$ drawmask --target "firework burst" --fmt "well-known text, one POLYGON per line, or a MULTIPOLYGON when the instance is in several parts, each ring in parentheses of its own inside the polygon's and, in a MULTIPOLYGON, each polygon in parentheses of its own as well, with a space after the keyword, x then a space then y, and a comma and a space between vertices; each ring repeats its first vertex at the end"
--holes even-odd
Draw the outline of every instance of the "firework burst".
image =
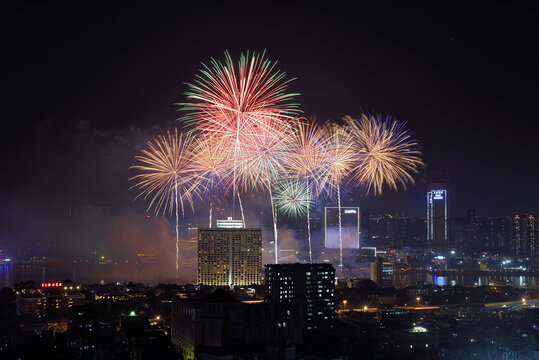
POLYGON ((321 192, 322 178, 324 171, 327 167, 329 151, 328 146, 330 144, 328 133, 325 128, 318 125, 313 118, 311 121, 301 118, 295 121, 291 130, 288 135, 288 140, 285 165, 286 169, 291 175, 305 180, 307 186, 313 190, 318 196, 321 192))
POLYGON ((347 126, 343 126, 333 123, 327 123, 325 129, 327 136, 327 146, 325 147, 324 158, 325 156, 324 166, 320 172, 319 179, 319 183, 320 193, 324 193, 328 197, 334 199, 339 197, 340 190, 342 185, 349 176, 356 160, 355 151, 352 135, 347 126))
POLYGON ((252 126, 266 128, 274 122, 279 122, 293 119, 300 112, 296 103, 290 103, 297 94, 287 92, 288 83, 293 79, 285 80, 286 73, 275 70, 276 62, 272 62, 265 57, 265 53, 260 54, 247 52, 240 55, 237 69, 229 53, 225 50, 225 63, 215 59, 210 60, 210 66, 204 64, 194 83, 188 85, 190 89, 185 93, 189 102, 179 104, 186 114, 182 119, 188 124, 194 124, 198 130, 214 134, 226 138, 234 144, 241 135, 252 126))
POLYGON ((204 64, 193 84, 188 84, 190 90, 185 93, 189 102, 179 104, 186 115, 180 119, 203 134, 208 134, 231 147, 232 168, 233 178, 230 182, 235 193, 239 175, 244 178, 239 180, 244 189, 265 186, 268 180, 266 175, 274 175, 276 164, 271 160, 265 161, 265 153, 267 149, 274 148, 285 136, 288 124, 299 113, 298 104, 291 102, 297 94, 286 92, 290 80, 285 79, 285 73, 275 70, 276 63, 265 58, 265 54, 242 53, 236 67, 229 53, 225 51, 225 63, 211 58, 209 66, 204 64))
POLYGON ((240 154, 239 161, 239 166, 236 171, 235 178, 240 189, 244 191, 255 190, 267 190, 269 194, 272 213, 274 234, 274 242, 275 262, 278 263, 278 256, 279 252, 278 245, 277 211, 272 189, 272 184, 278 179, 284 175, 283 157, 287 147, 287 137, 284 128, 287 125, 280 123, 274 123, 274 131, 268 131, 261 128, 260 131, 250 134, 244 144, 244 151, 240 154))
POLYGON ((340 264, 340 270, 342 276, 343 264, 342 231, 341 196, 341 190, 345 179, 349 176, 355 160, 352 134, 347 127, 332 123, 326 125, 329 144, 327 148, 326 157, 326 166, 323 171, 321 177, 320 186, 329 198, 336 199, 338 207, 339 236, 340 264))
POLYGON ((229 166, 230 160, 229 147, 217 138, 203 135, 194 138, 192 149, 190 152, 191 161, 190 166, 193 176, 192 186, 197 187, 204 196, 203 202, 209 203, 209 227, 212 228, 212 217, 213 207, 222 197, 226 195, 226 188, 223 183, 228 174, 227 170, 229 166))
MULTIPOLYGON (((306 187, 307 203, 312 203, 314 198, 313 194, 320 194, 322 190, 321 186, 323 177, 323 171, 326 167, 329 153, 328 148, 328 134, 325 128, 318 125, 314 119, 309 120, 302 118, 295 120, 292 129, 288 135, 288 148, 285 157, 285 168, 290 175, 302 180, 306 187)), ((309 254, 309 262, 312 263, 311 229, 310 216, 310 206, 306 206, 307 231, 309 254)))
POLYGON ((238 186, 242 191, 265 188, 269 191, 274 221, 276 259, 278 263, 276 214, 270 185, 282 169, 278 159, 280 145, 286 137, 289 122, 293 120, 299 112, 298 104, 291 102, 297 94, 286 92, 290 80, 285 80, 286 74, 275 69, 276 64, 265 57, 265 53, 259 54, 242 53, 236 67, 229 53, 225 51, 225 63, 211 58, 210 65, 204 65, 186 93, 188 102, 179 104, 186 113, 182 120, 199 132, 219 139, 230 146, 232 177, 227 181, 233 192, 233 212, 238 186))
POLYGON ((362 114, 358 121, 348 116, 344 119, 353 134, 356 159, 356 164, 352 171, 351 179, 359 185, 363 185, 367 193, 371 191, 376 195, 382 193, 383 185, 387 184, 390 189, 397 190, 399 183, 405 190, 407 183, 415 183, 412 174, 416 174, 423 165, 418 143, 413 137, 413 133, 406 129, 405 123, 388 116, 384 121, 380 115, 375 116, 362 114))
POLYGON ((158 136, 154 142, 147 142, 147 149, 142 150, 142 155, 136 156, 135 160, 141 163, 130 168, 142 172, 129 180, 137 182, 129 189, 136 189, 141 190, 135 199, 142 197, 146 199, 150 198, 148 210, 153 209, 157 215, 166 213, 170 215, 174 210, 176 219, 176 275, 179 267, 179 236, 178 232, 179 214, 179 207, 184 214, 184 200, 193 208, 194 200, 199 196, 198 187, 192 184, 193 176, 190 167, 190 150, 192 143, 192 136, 179 134, 176 129, 173 135, 169 132, 165 135, 158 136))
POLYGON ((275 200, 276 207, 280 212, 289 217, 296 218, 306 215, 308 211, 312 206, 312 201, 309 193, 310 191, 305 182, 298 179, 287 179, 276 184, 275 189, 274 202, 275 200))
POLYGON ((246 134, 241 152, 238 157, 236 179, 239 188, 244 192, 254 190, 270 190, 271 184, 283 176, 286 172, 284 161, 285 156, 288 152, 289 146, 289 135, 293 131, 286 124, 276 123, 273 127, 274 131, 257 131, 246 134))

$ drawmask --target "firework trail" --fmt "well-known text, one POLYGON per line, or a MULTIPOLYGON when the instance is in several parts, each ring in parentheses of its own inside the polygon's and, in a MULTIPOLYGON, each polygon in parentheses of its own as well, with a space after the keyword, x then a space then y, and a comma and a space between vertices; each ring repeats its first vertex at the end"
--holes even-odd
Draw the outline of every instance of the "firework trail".
POLYGON ((276 64, 265 57, 265 53, 242 53, 236 67, 229 53, 225 52, 225 63, 212 58, 209 65, 204 65, 186 93, 188 102, 179 104, 186 114, 182 119, 186 124, 194 126, 199 132, 218 137, 232 148, 232 180, 228 182, 232 188, 234 210, 238 183, 244 187, 248 184, 252 189, 261 186, 266 187, 271 178, 257 179, 264 184, 252 186, 253 178, 260 177, 260 171, 256 174, 246 170, 246 160, 251 158, 252 142, 265 138, 267 133, 273 134, 283 128, 282 124, 289 122, 299 113, 298 104, 291 102, 297 94, 286 92, 290 80, 285 80, 285 73, 275 69, 276 64), (239 176, 246 176, 251 179, 238 179, 239 176))
POLYGON ((176 221, 176 276, 178 276, 179 262, 179 235, 178 231, 179 221, 179 208, 184 212, 184 201, 188 203, 192 209, 195 200, 200 197, 199 188, 192 184, 193 177, 190 167, 190 149, 193 140, 191 136, 179 134, 176 129, 173 135, 168 130, 166 135, 160 135, 152 142, 147 142, 147 149, 142 150, 142 155, 135 156, 135 160, 142 164, 130 167, 141 172, 141 173, 129 179, 138 182, 129 189, 137 189, 141 191, 134 199, 141 197, 145 199, 150 198, 148 210, 153 208, 156 215, 168 213, 170 216, 174 210, 176 221))
POLYGON ((243 207, 241 197, 242 196, 238 193, 237 192, 238 201, 240 208, 242 219, 243 226, 246 228, 247 226, 245 220, 243 207))
POLYGON ((356 163, 352 171, 351 180, 365 187, 366 193, 372 192, 376 195, 382 193, 383 185, 387 184, 390 189, 396 190, 400 183, 406 190, 406 183, 415 183, 411 174, 417 173, 423 165, 418 143, 413 137, 413 133, 405 128, 405 123, 388 116, 384 121, 380 115, 368 115, 362 114, 358 121, 348 116, 344 118, 354 138, 354 145, 356 157, 356 163))
MULTIPOLYGON (((323 190, 320 186, 322 183, 321 178, 327 165, 327 161, 329 152, 328 148, 329 140, 328 134, 325 128, 318 125, 314 119, 309 120, 301 118, 294 121, 293 130, 289 134, 289 146, 285 161, 285 166, 290 175, 302 180, 307 189, 307 203, 312 203, 312 194, 319 195, 323 190)), ((306 206, 307 227, 309 254, 309 262, 312 263, 311 229, 310 218, 310 206, 306 206)))
POLYGON ((341 188, 343 183, 349 175, 354 165, 355 160, 353 138, 351 133, 347 127, 336 124, 326 124, 326 129, 329 141, 326 154, 326 165, 322 173, 319 187, 320 186, 329 198, 336 198, 338 206, 339 235, 340 265, 341 275, 342 277, 343 265, 342 230, 341 197, 341 188))

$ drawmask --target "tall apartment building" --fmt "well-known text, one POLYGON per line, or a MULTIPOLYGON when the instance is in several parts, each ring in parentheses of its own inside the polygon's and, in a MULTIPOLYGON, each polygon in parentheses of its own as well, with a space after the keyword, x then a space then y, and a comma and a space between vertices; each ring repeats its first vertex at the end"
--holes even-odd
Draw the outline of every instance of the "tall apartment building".
POLYGON ((262 237, 260 229, 230 228, 207 228, 205 229, 198 229, 198 283, 203 285, 220 286, 234 286, 257 285, 262 283, 261 275, 262 267, 262 237))
POLYGON ((305 322, 305 329, 308 330, 332 328, 335 316, 335 270, 333 266, 327 263, 315 264, 304 264, 297 263, 293 264, 270 264, 266 265, 266 302, 273 303, 295 303, 300 304, 303 309, 305 322))
POLYGON ((526 214, 521 216, 515 215, 512 220, 511 239, 511 250, 514 255, 522 255, 527 256, 536 254, 537 232, 537 223, 534 215, 526 214))

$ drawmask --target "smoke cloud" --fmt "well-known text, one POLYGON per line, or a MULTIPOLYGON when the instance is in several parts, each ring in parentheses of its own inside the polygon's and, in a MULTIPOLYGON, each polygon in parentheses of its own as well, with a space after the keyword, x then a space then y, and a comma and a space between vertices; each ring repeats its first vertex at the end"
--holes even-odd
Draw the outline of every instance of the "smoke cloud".
MULTIPOLYGON (((134 164, 133 158, 154 136, 174 127, 176 123, 160 126, 133 125, 121 129, 99 130, 86 121, 73 121, 65 124, 46 119, 35 127, 31 143, 25 149, 25 159, 16 171, 18 184, 10 184, 10 191, 2 194, 3 207, 0 218, 0 250, 18 259, 45 258, 46 273, 75 278, 80 281, 136 281, 147 282, 172 281, 176 280, 175 261, 176 251, 175 224, 172 218, 154 215, 147 211, 147 202, 142 199, 133 200, 137 193, 128 190, 132 184, 127 180, 136 173, 128 168, 134 164)), ((196 244, 192 240, 193 232, 188 229, 209 226, 209 207, 203 205, 196 208, 194 213, 188 210, 180 221, 180 281, 196 281, 196 244)), ((261 228, 263 236, 263 263, 274 263, 273 242, 273 228, 269 195, 263 192, 242 194, 247 227, 261 228)), ((281 262, 294 262, 307 260, 307 241, 279 217, 279 257, 281 262)), ((231 216, 241 218, 237 201, 233 209, 230 195, 214 208, 213 221, 231 216)), ((319 232, 313 232, 313 243, 319 240, 319 232)), ((42 270, 34 280, 43 281, 42 270)))

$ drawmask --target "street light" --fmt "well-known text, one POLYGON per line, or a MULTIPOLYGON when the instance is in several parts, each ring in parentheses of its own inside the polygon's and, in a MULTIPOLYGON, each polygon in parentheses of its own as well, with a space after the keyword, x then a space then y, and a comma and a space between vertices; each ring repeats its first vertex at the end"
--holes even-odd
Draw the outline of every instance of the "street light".
POLYGON ((343 300, 343 309, 346 310, 346 308, 347 300, 343 300))
POLYGON ((418 295, 418 297, 416 297, 416 299, 419 307, 420 305, 420 299, 421 299, 418 295))

